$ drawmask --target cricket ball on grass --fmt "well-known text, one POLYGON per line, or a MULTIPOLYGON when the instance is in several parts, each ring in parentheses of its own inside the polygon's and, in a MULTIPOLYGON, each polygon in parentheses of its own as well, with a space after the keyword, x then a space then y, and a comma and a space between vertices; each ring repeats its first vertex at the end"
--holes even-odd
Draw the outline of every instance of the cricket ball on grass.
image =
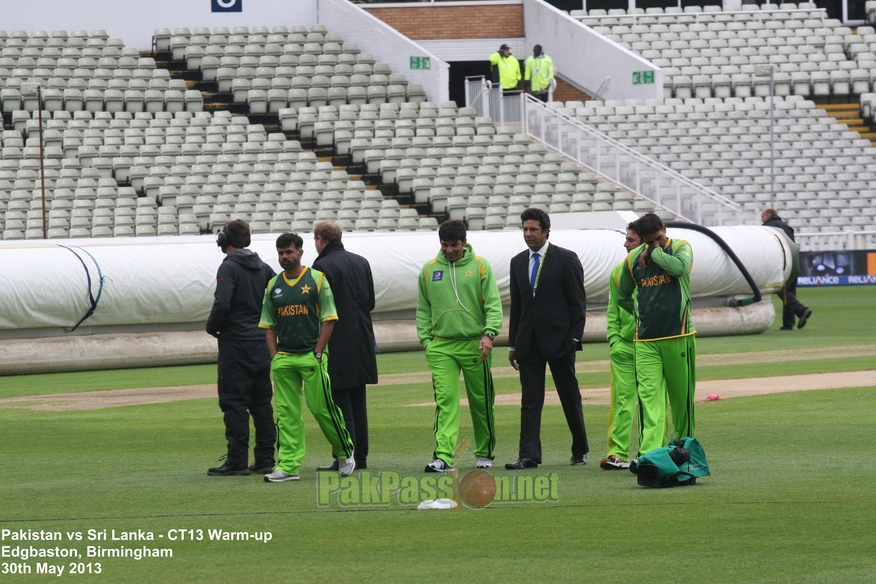
POLYGON ((468 473, 464 476, 460 482, 460 494, 464 502, 468 507, 475 508, 482 508, 488 506, 493 500, 497 492, 497 488, 495 480, 489 473, 484 470, 476 470, 468 473))

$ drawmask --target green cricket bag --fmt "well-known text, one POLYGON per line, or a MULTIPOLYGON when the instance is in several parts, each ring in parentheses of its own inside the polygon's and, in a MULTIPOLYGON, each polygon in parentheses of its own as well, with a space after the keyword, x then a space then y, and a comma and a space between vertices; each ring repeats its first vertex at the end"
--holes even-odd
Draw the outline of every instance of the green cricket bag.
POLYGON ((710 475, 704 451, 698 440, 687 437, 676 441, 665 447, 653 450, 639 458, 635 471, 640 486, 661 488, 696 484, 696 478, 710 475))

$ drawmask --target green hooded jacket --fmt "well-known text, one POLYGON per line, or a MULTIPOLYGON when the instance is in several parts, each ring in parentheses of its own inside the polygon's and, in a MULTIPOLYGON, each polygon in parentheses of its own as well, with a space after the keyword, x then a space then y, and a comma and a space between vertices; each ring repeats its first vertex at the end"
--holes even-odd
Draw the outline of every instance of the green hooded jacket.
POLYGON ((693 335, 696 331, 691 320, 690 274, 693 263, 693 252, 688 241, 668 239, 662 248, 655 247, 650 254, 652 261, 643 271, 638 265, 638 259, 647 246, 643 244, 629 253, 626 262, 626 268, 620 272, 617 284, 617 302, 620 307, 637 316, 636 341, 651 341, 693 335))
POLYGON ((420 342, 425 346, 434 339, 479 339, 488 333, 498 334, 502 328, 503 318, 501 301, 497 284, 490 265, 483 257, 475 256, 471 244, 465 244, 463 258, 453 264, 449 263, 441 252, 424 266, 420 274, 418 284, 418 298, 416 314, 417 331, 420 342))

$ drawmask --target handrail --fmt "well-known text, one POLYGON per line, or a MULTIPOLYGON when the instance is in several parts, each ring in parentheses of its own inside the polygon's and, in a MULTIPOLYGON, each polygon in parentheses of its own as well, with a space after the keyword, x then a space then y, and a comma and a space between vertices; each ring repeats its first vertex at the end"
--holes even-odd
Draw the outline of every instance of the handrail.
POLYGON ((477 107, 478 103, 484 95, 488 94, 492 87, 492 83, 483 76, 465 77, 466 93, 467 100, 466 107, 477 107), (481 87, 477 94, 468 101, 468 93, 470 85, 469 79, 481 79, 481 87))
POLYGON ((607 86, 611 80, 611 76, 605 78, 597 89, 592 98, 592 99, 597 100, 601 100, 600 94, 607 86))
POLYGON ((524 95, 524 133, 569 157, 598 174, 658 206, 668 210, 684 220, 706 226, 737 224, 741 221, 742 209, 739 204, 615 140, 592 127, 555 109, 528 95, 524 95))
POLYGON ((523 103, 519 97, 522 93, 517 91, 507 92, 503 90, 499 84, 494 84, 483 76, 471 76, 465 78, 465 86, 466 106, 476 108, 478 116, 486 116, 491 118, 497 127, 509 125, 518 128, 521 122, 523 103))

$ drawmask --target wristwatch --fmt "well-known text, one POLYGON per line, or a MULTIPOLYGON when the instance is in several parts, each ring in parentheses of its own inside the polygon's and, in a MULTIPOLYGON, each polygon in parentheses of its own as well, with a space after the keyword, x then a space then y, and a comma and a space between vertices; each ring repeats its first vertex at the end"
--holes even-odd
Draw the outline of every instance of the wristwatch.
POLYGON ((485 336, 486 336, 492 341, 494 340, 496 335, 493 333, 486 333, 485 336))
POLYGON ((314 355, 317 360, 321 360, 321 358, 323 354, 322 352, 314 352, 314 355))

